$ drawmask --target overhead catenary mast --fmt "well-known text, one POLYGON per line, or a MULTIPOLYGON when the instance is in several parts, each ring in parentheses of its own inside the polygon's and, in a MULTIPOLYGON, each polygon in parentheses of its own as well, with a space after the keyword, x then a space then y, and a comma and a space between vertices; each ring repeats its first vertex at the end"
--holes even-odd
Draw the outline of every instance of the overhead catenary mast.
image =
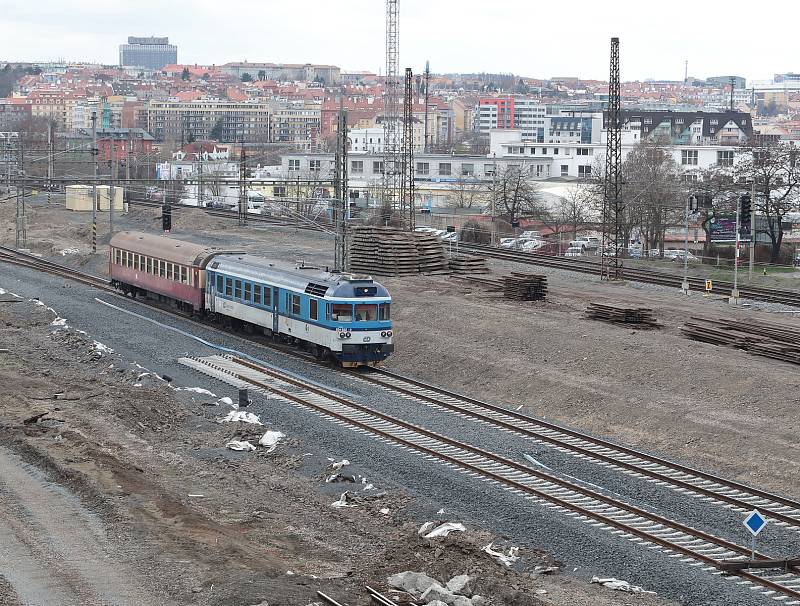
POLYGON ((429 152, 428 142, 429 140, 428 130, 429 116, 429 94, 430 72, 430 68, 429 61, 426 61, 424 76, 424 109, 425 113, 424 118, 424 137, 423 150, 425 154, 429 152))
POLYGON ((398 12, 399 0, 386 0, 386 35, 385 44, 386 72, 384 88, 384 121, 382 202, 385 215, 390 216, 393 211, 401 209, 400 192, 402 163, 400 89, 398 55, 399 51, 398 12))
POLYGON ((615 280, 622 278, 622 248, 621 217, 624 207, 621 198, 622 174, 622 126, 620 84, 619 38, 613 37, 611 41, 610 70, 606 119, 607 142, 605 164, 603 209, 602 222, 603 232, 601 256, 601 279, 615 280))

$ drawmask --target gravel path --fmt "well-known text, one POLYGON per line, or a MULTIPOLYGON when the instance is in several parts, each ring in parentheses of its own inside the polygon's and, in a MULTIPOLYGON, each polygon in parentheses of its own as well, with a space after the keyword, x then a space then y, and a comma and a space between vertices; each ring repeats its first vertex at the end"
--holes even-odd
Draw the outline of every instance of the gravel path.
MULTIPOLYGON (((417 497, 414 507, 421 520, 443 518, 464 520, 510 537, 513 542, 550 551, 577 574, 620 577, 687 604, 763 604, 773 602, 755 592, 744 593, 733 583, 681 564, 659 552, 638 547, 631 549, 613 535, 547 508, 528 505, 526 501, 495 486, 431 463, 406 451, 338 426, 300 409, 255 395, 254 411, 282 431, 301 438, 312 449, 327 457, 351 459, 377 487, 403 486, 417 497), (444 517, 433 513, 444 507, 444 517)), ((138 304, 99 294, 86 287, 0 265, 0 286, 24 296, 40 296, 72 325, 154 371, 172 376, 176 384, 207 387, 216 393, 225 392, 225 386, 187 371, 174 361, 182 355, 208 355, 212 349, 196 341, 93 302, 95 297, 184 328, 222 345, 231 346, 321 382, 338 381, 328 370, 309 367, 300 361, 244 343, 239 339, 196 327, 152 311, 144 311, 138 304)), ((470 439, 519 458, 522 451, 544 457, 543 452, 531 451, 530 444, 447 415, 441 415, 407 401, 373 394, 369 402, 398 414, 419 415, 419 421, 429 427, 454 434, 461 432, 470 439)), ((545 463, 572 475, 591 473, 567 457, 545 463)), ((682 504, 666 504, 678 511, 698 505, 687 500, 682 504)), ((357 395, 364 388, 351 381, 343 387, 357 395)), ((633 494, 654 489, 651 485, 630 489, 633 494)), ((610 477, 586 476, 608 482, 610 477)))

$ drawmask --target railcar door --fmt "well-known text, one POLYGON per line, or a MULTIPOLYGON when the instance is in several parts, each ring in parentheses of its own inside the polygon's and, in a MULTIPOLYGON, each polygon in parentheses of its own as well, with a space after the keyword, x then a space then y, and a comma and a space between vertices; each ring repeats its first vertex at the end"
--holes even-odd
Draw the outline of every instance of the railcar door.
POLYGON ((279 332, 279 307, 280 303, 279 294, 279 290, 277 287, 273 287, 272 299, 273 305, 273 333, 277 335, 279 332))
POLYGON ((217 273, 211 274, 210 272, 206 272, 206 276, 207 282, 205 286, 208 311, 214 314, 215 310, 215 301, 217 289, 217 273))

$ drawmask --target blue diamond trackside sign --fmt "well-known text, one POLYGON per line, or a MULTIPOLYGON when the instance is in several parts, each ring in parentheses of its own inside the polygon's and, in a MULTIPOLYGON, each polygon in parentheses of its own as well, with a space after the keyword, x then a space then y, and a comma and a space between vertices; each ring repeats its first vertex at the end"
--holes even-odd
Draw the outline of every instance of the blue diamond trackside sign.
POLYGON ((757 510, 753 510, 745 519, 743 523, 745 526, 753 536, 757 536, 766 525, 767 521, 757 510))

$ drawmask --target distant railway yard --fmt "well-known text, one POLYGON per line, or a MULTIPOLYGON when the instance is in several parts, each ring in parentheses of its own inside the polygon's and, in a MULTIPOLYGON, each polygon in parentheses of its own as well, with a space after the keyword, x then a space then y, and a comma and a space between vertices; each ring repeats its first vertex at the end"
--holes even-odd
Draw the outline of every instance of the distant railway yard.
POLYGON ((626 267, 622 282, 601 282, 592 260, 551 257, 474 245, 459 248, 485 258, 490 273, 374 276, 374 280, 330 277, 334 246, 330 234, 263 218, 243 228, 223 212, 183 209, 175 213, 169 243, 186 251, 171 257, 132 248, 140 231, 160 235, 159 209, 143 203, 118 218, 113 249, 104 223, 93 255, 85 216, 37 201, 31 204, 27 254, 13 250, 13 206, 0 204, 0 317, 0 554, 0 603, 276 605, 344 604, 523 605, 723 605, 800 604, 800 448, 797 443, 800 382, 800 291, 787 279, 772 285, 739 285, 744 305, 728 305, 729 284, 717 280, 709 293, 699 269, 690 278, 691 296, 680 293, 682 277, 666 268, 626 267), (318 268, 313 279, 256 262, 259 257, 318 268), (755 541, 743 522, 754 509, 768 522, 755 541), (171 280, 185 294, 156 297, 159 281, 171 280))

